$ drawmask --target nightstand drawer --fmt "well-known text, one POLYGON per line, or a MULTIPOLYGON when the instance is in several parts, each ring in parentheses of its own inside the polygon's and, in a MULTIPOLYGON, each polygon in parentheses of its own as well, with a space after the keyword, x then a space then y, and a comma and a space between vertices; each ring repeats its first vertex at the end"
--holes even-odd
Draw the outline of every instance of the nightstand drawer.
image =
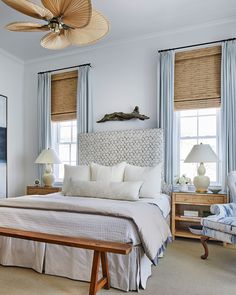
POLYGON ((201 205, 221 204, 226 202, 226 198, 225 195, 215 195, 197 194, 175 194, 175 203, 188 204, 198 204, 196 205, 203 204, 201 205))
POLYGON ((61 188, 57 187, 47 187, 37 186, 39 187, 35 186, 27 186, 27 195, 45 195, 53 193, 60 192, 61 190, 61 188))

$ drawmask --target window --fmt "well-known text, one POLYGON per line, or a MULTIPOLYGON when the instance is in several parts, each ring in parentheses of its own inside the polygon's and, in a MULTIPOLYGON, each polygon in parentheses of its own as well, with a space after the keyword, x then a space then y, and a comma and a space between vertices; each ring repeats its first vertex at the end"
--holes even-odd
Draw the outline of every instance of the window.
POLYGON ((54 173, 56 178, 55 182, 62 182, 64 177, 64 164, 72 165, 76 165, 77 149, 77 129, 76 120, 71 120, 73 121, 56 122, 52 122, 52 137, 53 147, 58 154, 60 159, 63 163, 59 165, 55 165, 54 169, 54 173))
POLYGON ((58 74, 52 75, 51 100, 51 108, 52 130, 52 145, 58 154, 62 164, 54 166, 54 173, 56 178, 56 182, 62 182, 64 177, 64 164, 72 165, 76 165, 77 147, 77 126, 76 122, 77 110, 77 97, 78 75, 78 70, 74 71, 64 72, 58 74))
MULTIPOLYGON (((174 175, 178 176, 185 174, 192 179, 197 175, 197 168, 198 164, 194 163, 184 163, 184 161, 193 146, 193 145, 203 143, 208 145, 209 143, 218 156, 219 154, 219 108, 208 108, 206 109, 191 110, 181 111, 175 112, 176 125, 176 133, 177 143, 175 152, 177 161, 174 161, 176 164, 174 175)), ((212 184, 219 184, 220 180, 220 167, 219 163, 205 163, 207 174, 210 178, 212 184)))

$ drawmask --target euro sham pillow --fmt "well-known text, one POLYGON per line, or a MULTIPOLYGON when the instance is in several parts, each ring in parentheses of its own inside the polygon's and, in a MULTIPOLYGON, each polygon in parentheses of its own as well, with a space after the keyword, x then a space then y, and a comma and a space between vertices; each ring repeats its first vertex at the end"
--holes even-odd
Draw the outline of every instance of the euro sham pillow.
POLYGON ((90 164, 91 170, 91 180, 94 181, 98 181, 117 182, 122 182, 124 179, 124 173, 126 165, 127 165, 125 161, 114 166, 105 166, 94 163, 92 163, 90 164))
POLYGON ((118 182, 96 181, 79 181, 71 179, 69 187, 66 195, 69 196, 91 197, 95 198, 110 199, 116 200, 137 201, 139 198, 139 192, 143 182, 118 182))
POLYGON ((66 194, 68 190, 70 183, 71 178, 75 179, 73 180, 84 181, 90 181, 91 175, 90 170, 90 166, 82 166, 80 165, 76 166, 64 165, 64 178, 62 190, 62 193, 66 194))
POLYGON ((127 164, 126 169, 125 167, 124 181, 141 181, 144 183, 143 184, 140 191, 140 198, 154 198, 159 196, 161 192, 161 185, 162 181, 161 176, 161 164, 158 165, 154 167, 143 167, 135 166, 127 164))

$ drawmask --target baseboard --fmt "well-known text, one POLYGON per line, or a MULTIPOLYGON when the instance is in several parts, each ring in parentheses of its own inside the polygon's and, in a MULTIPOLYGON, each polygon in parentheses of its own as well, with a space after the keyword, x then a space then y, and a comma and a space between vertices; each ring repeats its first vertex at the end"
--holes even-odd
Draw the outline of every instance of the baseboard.
POLYGON ((236 244, 233 244, 223 243, 223 245, 225 248, 232 249, 236 250, 236 244))

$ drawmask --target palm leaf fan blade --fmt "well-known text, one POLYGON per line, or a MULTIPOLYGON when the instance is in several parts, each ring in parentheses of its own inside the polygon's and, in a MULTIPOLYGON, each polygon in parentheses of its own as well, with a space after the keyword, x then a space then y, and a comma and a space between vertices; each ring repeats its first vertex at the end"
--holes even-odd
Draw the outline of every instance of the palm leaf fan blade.
POLYGON ((65 24, 73 28, 80 28, 86 26, 89 22, 91 17, 92 9, 91 0, 42 0, 43 5, 49 10, 53 13, 54 17, 60 17, 65 24))
POLYGON ((10 31, 23 32, 37 32, 48 31, 49 29, 47 25, 43 26, 41 24, 26 22, 15 22, 8 24, 5 28, 10 31))
POLYGON ((91 1, 89 0, 73 0, 69 2, 71 3, 70 4, 64 11, 62 17, 63 22, 67 25, 73 28, 80 28, 84 27, 88 25, 91 19, 92 13, 92 8, 91 1))
POLYGON ((41 7, 29 1, 25 0, 2 0, 3 2, 12 8, 22 13, 35 18, 40 19, 44 19, 48 20, 52 18, 53 18, 53 16, 51 12, 45 8, 43 7, 41 7))
POLYGON ((109 24, 106 18, 98 12, 94 10, 93 9, 91 20, 88 26, 85 27, 80 29, 71 29, 65 32, 66 35, 71 44, 76 45, 84 45, 94 43, 102 38, 108 33, 109 29, 109 24))
POLYGON ((65 35, 65 31, 63 30, 59 33, 50 33, 43 37, 41 41, 41 46, 48 49, 55 50, 63 49, 72 44, 70 42, 65 35))
POLYGON ((66 0, 41 0, 41 1, 44 6, 45 7, 56 17, 61 15, 62 14, 64 2, 68 1, 66 0))

